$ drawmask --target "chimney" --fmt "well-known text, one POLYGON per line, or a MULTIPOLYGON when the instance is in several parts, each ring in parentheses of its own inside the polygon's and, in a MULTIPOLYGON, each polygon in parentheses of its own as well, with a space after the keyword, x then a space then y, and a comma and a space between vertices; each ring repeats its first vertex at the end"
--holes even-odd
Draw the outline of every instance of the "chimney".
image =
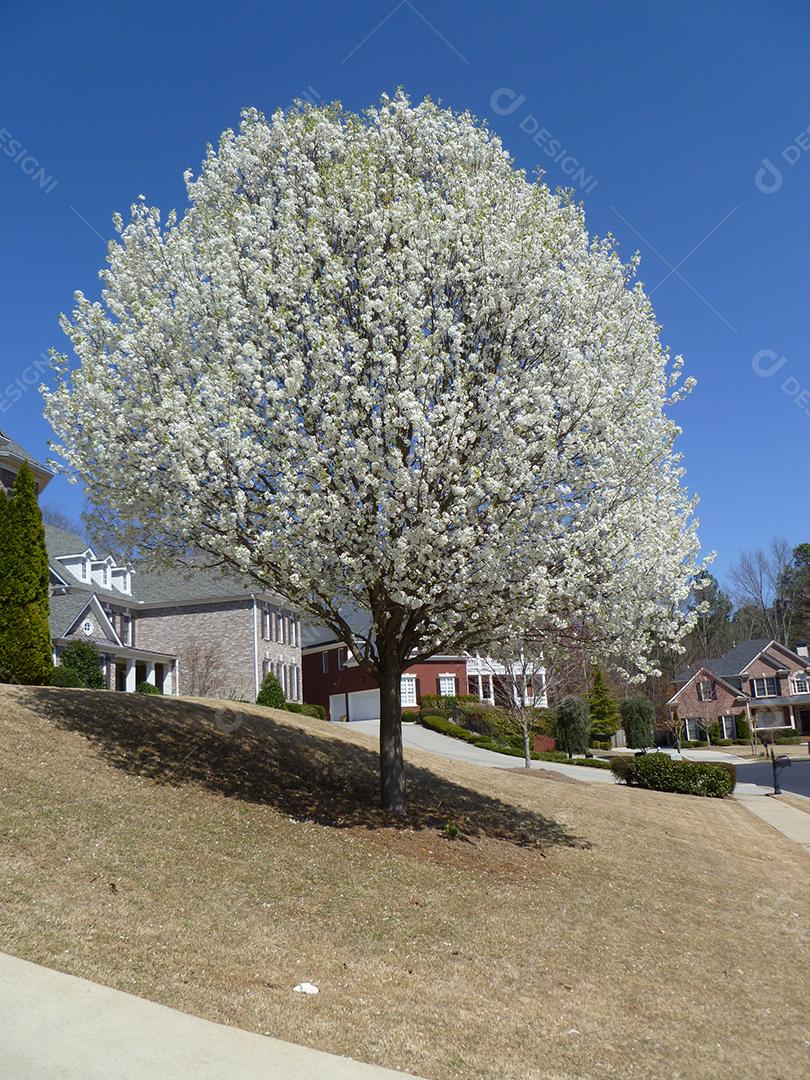
POLYGON ((800 656, 806 658, 810 657, 810 650, 807 642, 802 641, 797 643, 794 650, 795 653, 800 656))

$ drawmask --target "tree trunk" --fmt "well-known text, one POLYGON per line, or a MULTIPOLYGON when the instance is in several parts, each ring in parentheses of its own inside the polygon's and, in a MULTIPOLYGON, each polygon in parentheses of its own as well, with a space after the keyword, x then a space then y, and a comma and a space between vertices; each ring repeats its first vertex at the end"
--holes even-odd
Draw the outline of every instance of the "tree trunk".
POLYGON ((523 735, 524 757, 524 763, 526 768, 531 768, 531 758, 530 735, 528 723, 524 724, 522 733, 523 735))
POLYGON ((380 788, 382 808, 400 817, 407 817, 401 721, 401 671, 399 665, 393 662, 383 662, 378 678, 380 689, 380 788))

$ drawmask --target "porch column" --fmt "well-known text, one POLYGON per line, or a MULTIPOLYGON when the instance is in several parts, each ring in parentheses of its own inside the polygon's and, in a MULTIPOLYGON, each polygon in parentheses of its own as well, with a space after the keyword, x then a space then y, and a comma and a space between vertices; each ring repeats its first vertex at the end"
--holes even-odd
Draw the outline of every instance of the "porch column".
POLYGON ((136 689, 136 665, 134 659, 129 658, 126 662, 126 669, 125 688, 126 692, 133 693, 136 689))
POLYGON ((169 696, 173 694, 172 681, 172 671, 173 665, 167 662, 164 666, 164 672, 162 686, 162 693, 169 696))
POLYGON ((494 677, 491 672, 489 675, 489 697, 488 699, 490 704, 494 705, 495 701, 494 696, 494 677))
POLYGON ((146 661, 146 681, 152 685, 156 685, 155 661, 146 661))
POLYGON ((477 676, 478 688, 478 692, 479 700, 482 701, 484 700, 483 687, 483 680, 481 672, 479 671, 477 676))
POLYGON ((789 715, 791 726, 795 731, 796 728, 795 715, 794 711, 794 707, 791 703, 789 706, 789 715))

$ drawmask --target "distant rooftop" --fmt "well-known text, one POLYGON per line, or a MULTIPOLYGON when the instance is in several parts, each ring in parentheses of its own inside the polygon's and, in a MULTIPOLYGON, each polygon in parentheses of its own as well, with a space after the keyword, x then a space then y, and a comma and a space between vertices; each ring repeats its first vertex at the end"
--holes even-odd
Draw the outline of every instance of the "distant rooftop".
POLYGON ((67 556, 80 554, 90 549, 98 559, 104 559, 108 553, 96 551, 83 537, 53 525, 45 524, 46 544, 51 568, 74 590, 80 589, 89 594, 96 593, 101 597, 119 602, 123 599, 139 604, 158 602, 183 602, 222 597, 247 596, 258 592, 280 606, 290 606, 283 598, 262 588, 259 584, 237 574, 217 567, 204 566, 196 567, 153 568, 137 561, 132 562, 131 594, 125 594, 114 587, 104 587, 92 581, 78 579, 59 559, 67 556))

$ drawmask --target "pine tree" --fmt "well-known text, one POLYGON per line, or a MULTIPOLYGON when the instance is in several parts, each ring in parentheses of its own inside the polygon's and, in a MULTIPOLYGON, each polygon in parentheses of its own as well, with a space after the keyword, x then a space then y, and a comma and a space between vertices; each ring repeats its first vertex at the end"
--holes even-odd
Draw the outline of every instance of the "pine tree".
POLYGON ((587 698, 590 712, 591 724, 591 738, 608 742, 618 729, 621 723, 621 718, 616 700, 613 698, 601 667, 596 665, 593 672, 591 688, 587 698))
POLYGON ((36 480, 29 467, 24 463, 16 478, 12 498, 3 502, 0 519, 0 670, 5 681, 37 685, 49 683, 52 672, 51 643, 48 621, 49 605, 49 572, 44 530, 38 503, 36 480))
POLYGON ((568 696, 560 704, 557 711, 556 738, 558 748, 571 757, 575 754, 583 754, 587 748, 590 724, 588 706, 585 700, 572 696, 568 696))

